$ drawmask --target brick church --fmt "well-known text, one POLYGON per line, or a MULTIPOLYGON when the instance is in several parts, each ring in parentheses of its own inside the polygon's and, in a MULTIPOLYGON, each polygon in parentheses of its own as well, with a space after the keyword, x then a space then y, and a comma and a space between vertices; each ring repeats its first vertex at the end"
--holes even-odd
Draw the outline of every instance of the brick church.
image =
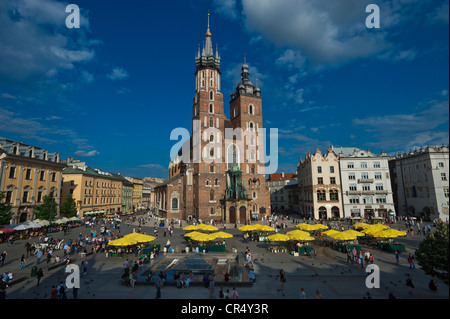
POLYGON ((155 188, 156 213, 164 218, 184 219, 194 218, 208 221, 212 219, 229 223, 242 223, 270 214, 270 193, 265 181, 262 105, 261 91, 249 79, 249 68, 247 64, 242 65, 241 81, 237 85, 236 90, 231 93, 230 106, 230 120, 225 114, 221 82, 220 57, 217 47, 214 53, 208 15, 208 25, 203 48, 198 51, 195 61, 196 68, 195 77, 195 92, 192 111, 192 136, 185 142, 169 165, 169 180, 155 188))

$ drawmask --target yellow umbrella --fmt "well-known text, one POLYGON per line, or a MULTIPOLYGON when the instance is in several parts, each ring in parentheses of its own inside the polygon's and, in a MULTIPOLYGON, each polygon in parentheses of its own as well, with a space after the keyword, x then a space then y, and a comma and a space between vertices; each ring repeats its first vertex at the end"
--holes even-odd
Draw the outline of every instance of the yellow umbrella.
POLYGON ((120 238, 109 242, 108 245, 115 246, 129 246, 137 244, 137 241, 132 240, 128 238, 120 238))
POLYGON ((311 235, 307 232, 299 230, 292 230, 294 231, 290 231, 286 233, 286 235, 291 236, 309 236, 311 235))
POLYGON ((135 241, 139 243, 143 243, 150 242, 156 239, 157 238, 149 235, 148 235, 137 233, 132 233, 127 235, 126 235, 122 238, 126 238, 132 240, 130 241, 135 241))
POLYGON ((300 241, 311 241, 316 239, 308 234, 310 233, 306 233, 302 232, 303 233, 292 233, 289 235, 290 239, 300 241))
POLYGON ((238 229, 238 230, 243 231, 250 231, 257 230, 257 226, 255 225, 247 225, 243 226, 239 228, 238 229))
POLYGON ((373 226, 371 225, 366 223, 360 222, 362 223, 355 224, 351 227, 355 228, 364 229, 368 227, 373 226))
POLYGON ((363 232, 366 234, 373 234, 379 231, 389 229, 389 227, 381 224, 378 224, 374 225, 369 225, 371 226, 366 228, 362 230, 360 231, 363 232))
POLYGON ((301 230, 312 231, 312 230, 316 230, 320 228, 320 226, 310 224, 302 223, 303 224, 299 224, 295 226, 297 228, 301 230))
POLYGON ((345 241, 349 240, 353 240, 357 238, 357 236, 353 234, 347 233, 344 231, 345 232, 341 232, 329 235, 329 237, 330 237, 336 240, 341 240, 345 241))
POLYGON ((365 233, 353 230, 346 230, 348 231, 344 231, 347 233, 357 235, 355 236, 359 237, 365 236, 365 233))
POLYGON ((393 229, 389 229, 387 230, 383 230, 376 232, 370 235, 376 238, 395 238, 401 236, 406 236, 407 234, 407 233, 393 229))
POLYGON ((213 231, 219 230, 217 229, 219 228, 211 225, 202 224, 199 224, 197 227, 198 230, 213 231))
POLYGON ((183 236, 188 237, 190 237, 195 235, 202 234, 202 233, 196 231, 192 231, 192 232, 187 233, 183 236))
POLYGON ((329 227, 325 225, 321 224, 316 224, 315 227, 316 225, 317 229, 328 229, 329 227))
POLYGON ((211 237, 214 237, 214 239, 219 238, 232 238, 233 236, 234 235, 224 232, 220 231, 222 232, 218 232, 210 234, 211 237))
POLYGON ((207 234, 201 233, 197 234, 195 234, 189 238, 193 239, 191 240, 200 241, 210 241, 215 239, 215 238, 207 234))
POLYGON ((261 231, 274 231, 276 230, 272 227, 265 225, 255 224, 256 230, 261 231))
POLYGON ((330 236, 332 234, 340 233, 341 232, 331 229, 323 232, 321 233, 328 236, 330 236))
POLYGON ((191 225, 184 227, 183 230, 196 230, 198 229, 196 225, 191 225))
POLYGON ((271 241, 289 241, 290 239, 290 237, 286 235, 280 234, 276 234, 268 236, 268 240, 271 241))

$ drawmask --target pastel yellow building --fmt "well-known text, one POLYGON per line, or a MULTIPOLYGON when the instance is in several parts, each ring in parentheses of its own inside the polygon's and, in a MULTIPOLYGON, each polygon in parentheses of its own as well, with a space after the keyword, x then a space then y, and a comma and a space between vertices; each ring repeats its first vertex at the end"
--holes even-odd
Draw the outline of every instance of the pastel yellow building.
POLYGON ((60 197, 62 178, 62 170, 66 166, 60 163, 60 158, 58 153, 51 153, 38 147, 0 137, 0 191, 5 192, 6 196, 5 201, 12 206, 13 216, 11 222, 13 224, 35 219, 34 211, 35 207, 43 202, 44 196, 53 196, 56 200, 58 216, 59 214, 60 197))
POLYGON ((131 177, 126 177, 129 181, 133 183, 132 200, 133 211, 137 211, 138 210, 143 209, 143 188, 144 180, 142 179, 131 177))
POLYGON ((69 159, 67 166, 62 173, 63 178, 62 195, 62 203, 69 195, 75 199, 79 217, 82 218, 85 213, 93 211, 103 211, 106 213, 116 213, 121 212, 122 203, 121 199, 122 195, 122 181, 111 173, 103 172, 97 169, 90 169, 85 163, 75 162, 69 159))

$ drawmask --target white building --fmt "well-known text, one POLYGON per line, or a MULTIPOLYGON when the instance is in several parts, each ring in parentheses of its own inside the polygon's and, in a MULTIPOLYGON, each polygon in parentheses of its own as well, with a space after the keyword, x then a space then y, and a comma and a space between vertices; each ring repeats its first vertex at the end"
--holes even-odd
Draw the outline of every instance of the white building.
POLYGON ((367 150, 361 150, 357 148, 334 148, 334 152, 339 156, 341 184, 344 214, 345 218, 353 218, 358 217, 370 219, 375 218, 384 218, 395 215, 395 209, 387 154, 382 152, 380 155, 376 155, 367 150))
POLYGON ((398 154, 389 163, 393 180, 393 187, 396 193, 396 202, 399 215, 407 216, 424 217, 431 220, 438 218, 444 221, 448 220, 449 216, 449 146, 435 147, 429 147, 398 154))

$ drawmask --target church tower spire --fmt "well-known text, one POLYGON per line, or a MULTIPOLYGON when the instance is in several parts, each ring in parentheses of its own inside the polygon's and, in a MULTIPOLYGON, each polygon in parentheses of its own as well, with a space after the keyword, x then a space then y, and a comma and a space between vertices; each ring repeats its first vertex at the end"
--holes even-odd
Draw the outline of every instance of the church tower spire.
POLYGON ((196 62, 196 66, 197 70, 205 68, 212 68, 220 72, 220 59, 219 55, 218 48, 216 48, 216 53, 214 54, 212 39, 212 35, 210 25, 210 13, 208 13, 208 19, 207 30, 205 34, 205 38, 203 47, 201 53, 197 55, 196 62))

